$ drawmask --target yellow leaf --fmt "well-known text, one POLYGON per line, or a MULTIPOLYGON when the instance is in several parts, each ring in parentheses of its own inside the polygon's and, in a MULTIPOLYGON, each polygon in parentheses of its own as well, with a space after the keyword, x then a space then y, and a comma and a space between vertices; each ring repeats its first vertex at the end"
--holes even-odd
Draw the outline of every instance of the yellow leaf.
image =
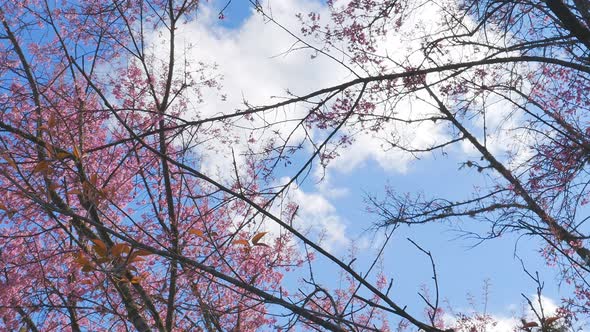
POLYGON ((256 245, 264 235, 268 233, 269 232, 262 232, 260 233, 259 233, 253 236, 252 241, 252 243, 256 245))
POLYGON ((244 245, 249 246, 249 242, 248 241, 243 239, 241 239, 233 241, 234 244, 240 244, 244 245))

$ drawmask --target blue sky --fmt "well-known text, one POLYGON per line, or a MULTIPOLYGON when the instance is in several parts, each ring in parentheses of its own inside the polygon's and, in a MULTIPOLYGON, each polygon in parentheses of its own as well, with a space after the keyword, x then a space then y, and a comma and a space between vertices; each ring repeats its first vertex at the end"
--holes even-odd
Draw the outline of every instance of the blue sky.
POLYGON ((239 28, 242 23, 252 14, 252 4, 248 1, 224 0, 215 0, 211 2, 211 7, 215 9, 215 11, 219 13, 223 13, 224 18, 220 20, 220 24, 230 29, 235 28, 239 28))
MULTIPOLYGON (((522 270, 521 262, 515 257, 515 253, 523 259, 530 272, 538 271, 545 282, 544 295, 558 302, 560 295, 556 271, 547 267, 538 252, 539 240, 509 235, 474 246, 477 241, 462 238, 449 224, 430 224, 410 228, 402 227, 397 230, 383 258, 386 274, 394 278, 393 297, 399 303, 421 311, 424 306, 417 294, 422 284, 431 285, 431 267, 428 259, 405 239, 410 237, 424 248, 433 252, 438 271, 442 298, 448 298, 456 309, 468 308, 468 294, 473 294, 478 301, 482 301, 483 283, 488 279, 491 285, 487 311, 499 317, 511 317, 513 310, 518 315, 523 302, 522 293, 529 295, 534 294, 536 285, 522 270)), ((329 167, 327 180, 319 185, 312 175, 299 189, 301 197, 317 202, 320 197, 325 204, 303 214, 300 219, 315 218, 314 222, 322 223, 321 218, 328 220, 323 224, 329 234, 331 227, 343 230, 347 242, 335 239, 327 245, 336 256, 345 256, 351 242, 360 247, 359 266, 367 265, 374 252, 369 246, 375 233, 366 232, 378 218, 366 212, 365 193, 384 198, 385 185, 389 185, 398 192, 423 192, 427 197, 468 198, 475 185, 490 185, 491 180, 472 170, 458 168, 472 156, 469 151, 460 147, 452 149, 447 156, 436 154, 417 160, 394 153, 378 152, 373 145, 370 137, 363 137, 360 143, 369 145, 352 147, 349 156, 329 167)), ((253 103, 267 104, 273 101, 270 96, 284 94, 285 89, 298 92, 310 92, 314 87, 341 82, 347 77, 321 58, 310 65, 308 54, 294 54, 276 57, 293 41, 283 32, 253 15, 253 11, 247 1, 232 1, 225 10, 223 20, 216 19, 218 13, 228 2, 216 0, 204 6, 204 16, 197 26, 188 27, 194 43, 199 46, 194 55, 205 60, 217 62, 224 77, 224 93, 228 94, 229 101, 222 103, 205 98, 204 109, 238 109, 242 96, 253 103)), ((300 11, 321 8, 321 3, 312 1, 276 0, 270 2, 278 19, 287 26, 296 27, 293 15, 300 11)), ((333 280, 334 270, 319 259, 316 263, 317 275, 323 276, 328 284, 333 280)), ((203 156, 207 163, 222 165, 225 161, 218 155, 203 156)), ((461 221, 463 227, 484 229, 469 218, 461 221)), ((289 169, 281 171, 281 176, 289 176, 289 169)), ((415 135, 426 135, 424 131, 415 135)), ((501 113, 496 121, 502 120, 501 113)))
MULTIPOLYGON (((534 291, 535 284, 522 271, 520 262, 514 255, 515 253, 524 259, 528 269, 541 272, 547 282, 544 295, 557 297, 557 290, 552 279, 554 272, 545 267, 543 260, 537 253, 536 241, 524 238, 517 243, 517 236, 506 236, 500 239, 484 242, 474 247, 478 242, 474 239, 458 238, 462 234, 447 224, 433 224, 403 227, 396 232, 393 241, 385 255, 386 269, 392 273, 397 282, 401 297, 415 303, 417 290, 421 283, 430 283, 431 267, 428 259, 409 243, 406 238, 411 238, 424 248, 433 252, 441 284, 442 294, 458 306, 466 305, 466 293, 481 296, 483 282, 488 279, 492 285, 488 308, 493 312, 508 314, 509 307, 519 303, 522 299, 520 293, 528 294, 534 291)), ((366 204, 362 202, 363 192, 369 192, 378 196, 383 195, 384 178, 391 187, 401 192, 414 192, 419 191, 441 197, 461 197, 460 193, 468 193, 472 189, 472 185, 479 182, 476 176, 469 176, 468 171, 458 171, 460 160, 447 158, 414 161, 409 171, 404 174, 392 174, 384 171, 372 162, 350 174, 340 175, 333 182, 349 187, 350 195, 333 201, 340 215, 344 216, 350 234, 358 234, 377 218, 363 211, 366 204)), ((474 220, 465 219, 460 223, 469 229, 474 220)))

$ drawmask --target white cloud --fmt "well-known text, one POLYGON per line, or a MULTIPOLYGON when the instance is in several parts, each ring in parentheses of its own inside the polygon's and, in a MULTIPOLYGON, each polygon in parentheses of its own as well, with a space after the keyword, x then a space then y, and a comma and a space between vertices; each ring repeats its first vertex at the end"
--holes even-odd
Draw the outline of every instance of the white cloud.
MULTIPOLYGON (((340 83, 349 75, 337 64, 320 57, 310 62, 310 52, 301 51, 285 53, 293 44, 293 38, 283 30, 254 13, 244 21, 243 25, 234 29, 224 28, 217 19, 217 15, 208 5, 200 7, 199 19, 179 26, 175 33, 177 37, 175 44, 177 77, 182 77, 184 69, 200 69, 201 63, 208 65, 217 64, 218 68, 210 71, 207 75, 222 75, 222 91, 204 88, 197 94, 189 96, 189 111, 182 117, 205 119, 209 117, 230 114, 239 109, 244 109, 243 101, 256 106, 275 103, 289 92, 297 95, 307 93, 319 88, 340 83), (193 65, 184 67, 185 62, 193 65)), ((199 128, 199 133, 209 130, 203 137, 190 138, 201 143, 194 149, 200 160, 199 171, 226 185, 230 184, 235 174, 234 157, 240 176, 246 176, 247 168, 244 154, 248 148, 261 149, 266 142, 277 136, 274 131, 255 131, 256 144, 247 143, 251 132, 248 127, 264 126, 264 120, 256 118, 254 122, 240 120, 236 126, 228 128, 216 123, 199 128), (212 130, 217 130, 216 135, 211 135, 212 130), (241 131, 240 126, 247 127, 241 131)), ((307 192, 294 185, 289 189, 284 201, 298 204, 299 208, 294 226, 298 230, 310 236, 327 250, 340 249, 349 243, 344 221, 339 217, 329 199, 347 195, 347 189, 331 187, 327 182, 318 186, 317 191, 307 192)), ((299 31, 299 21, 294 15, 299 12, 326 11, 325 7, 316 2, 293 0, 283 0, 272 4, 272 14, 283 25, 294 31, 299 31)), ((146 51, 155 71, 163 70, 168 57, 168 36, 163 30, 146 33, 146 51)), ((278 123, 304 115, 306 110, 297 105, 271 113, 269 121, 278 123)), ((283 137, 289 135, 295 126, 290 122, 271 128, 278 130, 283 137)), ((291 136, 293 142, 302 141, 303 133, 300 129, 291 136)), ((272 232, 280 232, 280 228, 274 221, 265 226, 272 232)), ((281 210, 273 207, 270 211, 280 217, 281 210)), ((178 138, 180 144, 183 138, 178 138)))
MULTIPOLYGON (((500 332, 521 331, 520 326, 522 326, 521 318, 528 322, 539 322, 539 320, 535 313, 527 303, 523 303, 520 307, 517 305, 510 305, 507 309, 512 314, 496 313, 490 314, 489 324, 485 324, 485 332, 500 332)), ((542 312, 545 318, 555 316, 558 307, 553 299, 541 295, 540 298, 535 294, 529 296, 533 304, 534 309, 539 315, 542 312), (539 305, 539 298, 542 305, 539 305)), ((443 320, 447 326, 451 327, 456 326, 457 318, 453 315, 445 313, 443 320)), ((470 332, 467 330, 460 330, 457 332, 470 332)))
MULTIPOLYGON (((319 88, 337 84, 351 78, 347 69, 322 55, 310 61, 311 51, 297 50, 300 46, 291 35, 252 10, 241 26, 230 29, 224 28, 217 19, 217 13, 205 4, 201 9, 198 19, 182 26, 177 32, 179 38, 177 54, 182 54, 193 63, 200 61, 219 64, 218 74, 224 75, 222 93, 228 97, 223 102, 217 92, 204 90, 204 103, 194 106, 193 115, 205 118, 212 115, 227 114, 243 108, 243 100, 255 105, 269 104, 282 100, 274 97, 285 97, 287 89, 295 95, 302 95, 319 88)), ((329 169, 344 172, 349 172, 365 165, 367 161, 373 160, 385 171, 406 173, 414 156, 390 147, 384 140, 410 144, 414 148, 426 148, 445 141, 449 137, 442 125, 428 122, 413 126, 402 123, 389 122, 378 134, 355 127, 344 128, 342 132, 348 134, 355 133, 356 141, 332 161, 329 169)), ((417 65, 425 60, 418 51, 423 41, 415 36, 422 34, 443 33, 437 32, 440 7, 432 2, 416 8, 413 16, 407 17, 399 32, 390 32, 380 44, 377 53, 393 59, 388 70, 397 71, 404 70, 397 63, 417 65)), ((248 130, 230 130, 219 127, 218 137, 208 141, 199 148, 202 171, 225 179, 233 174, 232 148, 240 166, 244 160, 240 155, 246 151, 246 141, 250 138, 248 130), (219 138, 234 137, 233 144, 219 138)), ((262 7, 287 29, 295 33, 300 30, 300 23, 294 14, 314 11, 324 18, 329 17, 328 9, 318 1, 282 0, 262 3, 262 7)), ((487 114, 488 128, 496 126, 499 130, 489 130, 488 145, 493 152, 505 152, 517 142, 511 129, 518 126, 520 119, 512 118, 506 120, 510 106, 505 103, 495 103, 487 114)), ((258 126, 263 127, 266 120, 280 124, 269 130, 256 132, 254 136, 256 143, 249 146, 260 149, 278 133, 287 138, 297 123, 283 120, 301 118, 307 111, 302 105, 294 105, 268 115, 268 119, 256 119, 253 124, 242 120, 239 124, 247 127, 258 126)), ((395 107, 396 117, 409 119, 437 112, 432 106, 422 100, 403 98, 395 107)), ((450 62, 472 59, 478 56, 474 50, 463 45, 452 49, 441 61, 450 62)), ((157 46, 157 52, 165 53, 166 43, 162 44, 155 32, 152 43, 157 46)), ((304 138, 304 130, 296 130, 291 137, 293 143, 304 138)), ((473 124, 480 132, 483 125, 481 118, 476 117, 473 124)), ((475 151, 466 144, 461 144, 462 152, 470 154, 475 151)), ((443 10, 451 10, 455 5, 454 1, 449 0, 443 10)), ((464 24, 469 27, 475 25, 466 16, 464 24)), ((318 132, 308 131, 312 137, 318 136, 318 132)), ((424 93, 419 93, 420 98, 429 99, 424 93)), ((494 35, 485 35, 489 39, 494 40, 494 35)), ((346 2, 337 2, 338 7, 346 2)))
MULTIPOLYGON (((199 20, 183 27, 179 35, 185 39, 184 43, 192 45, 188 53, 189 58, 220 65, 218 71, 223 76, 222 91, 227 97, 223 102, 215 93, 205 92, 204 103, 196 107, 196 112, 201 119, 213 115, 233 113, 236 109, 244 109, 243 101, 255 106, 276 103, 282 99, 272 97, 287 96, 286 91, 298 95, 308 93, 318 88, 336 84, 347 75, 338 65, 323 58, 310 61, 311 52, 297 51, 285 53, 294 44, 294 39, 288 34, 275 25, 264 20, 260 15, 253 13, 239 28, 229 30, 209 19, 199 20)), ((238 143, 230 145, 213 139, 198 152, 203 158, 203 167, 205 171, 214 171, 222 177, 232 161, 228 156, 231 147, 239 155, 246 150, 245 144, 238 143)), ((319 4, 305 1, 281 1, 272 3, 272 14, 280 23, 294 31, 298 31, 298 23, 295 13, 322 9, 319 4)), ((289 119, 301 118, 306 110, 297 104, 275 112, 266 119, 255 118, 255 122, 240 121, 241 125, 248 127, 264 126, 265 121, 276 123, 289 119)), ((267 131, 259 130, 253 135, 256 140, 255 148, 260 148, 276 135, 276 129, 285 137, 295 128, 296 122, 284 122, 267 131)), ((222 135, 236 135, 238 142, 246 142, 249 137, 248 130, 235 130, 231 132, 223 131, 222 135)), ((300 141, 304 136, 303 130, 298 130, 291 136, 292 142, 300 141)), ((210 17, 206 10, 202 14, 210 17)))
MULTIPOLYGON (((191 115, 206 118, 214 115, 229 114, 243 107, 244 100, 253 105, 266 105, 282 100, 273 96, 287 96, 286 89, 296 95, 302 95, 319 88, 337 84, 351 78, 347 70, 335 62, 320 55, 312 61, 308 51, 285 52, 294 46, 294 40, 292 36, 254 12, 239 27, 232 29, 223 28, 217 20, 217 14, 205 5, 201 7, 199 18, 180 27, 176 33, 179 37, 177 53, 194 63, 200 61, 219 64, 217 72, 223 76, 221 93, 227 96, 226 100, 221 99, 218 91, 203 89, 203 103, 195 105, 191 115)), ((369 160, 375 161, 382 169, 392 172, 407 172, 414 156, 396 149, 390 149, 385 140, 409 144, 415 148, 429 147, 448 138, 444 127, 429 121, 416 126, 393 122, 387 123, 379 133, 361 130, 355 126, 345 129, 348 133, 356 132, 355 141, 330 164, 327 175, 329 180, 331 171, 348 172, 361 167, 369 160)), ((282 124, 271 129, 255 131, 255 144, 245 144, 250 136, 250 130, 227 129, 218 125, 216 136, 203 138, 203 144, 197 147, 201 161, 200 170, 216 179, 229 181, 234 174, 233 157, 237 158, 238 171, 244 171, 245 160, 243 154, 247 148, 261 149, 271 139, 279 135, 286 137, 295 129, 295 123, 283 121, 303 116, 307 109, 298 104, 272 113, 272 119, 257 119, 252 123, 245 121, 238 123, 246 127, 263 126, 265 120, 282 124)), ((295 187, 291 189, 292 198, 301 206, 299 220, 316 232, 325 231, 325 244, 329 246, 345 245, 348 241, 346 228, 328 200, 347 193, 345 188, 332 188, 325 182, 316 188, 320 191, 309 193, 295 187)), ((428 29, 433 30, 436 14, 431 5, 424 5, 418 21, 408 23, 400 34, 390 34, 379 51, 393 58, 405 59, 411 50, 417 49, 420 42, 417 38, 409 39, 402 35, 411 32, 417 23, 428 29)), ((299 31, 300 24, 295 17, 295 13, 319 12, 321 17, 328 17, 327 8, 316 1, 282 0, 272 2, 272 16, 284 26, 294 32, 299 31)), ((421 117, 435 111, 431 105, 419 99, 405 98, 395 105, 396 117, 402 118, 421 117)), ((156 32, 152 37, 156 52, 163 60, 166 46, 156 32)), ((294 143, 304 138, 304 130, 296 130, 291 138, 294 143)), ((500 122, 504 114, 500 111, 491 115, 489 122, 500 122)), ((454 59, 463 59, 470 54, 459 53, 448 55, 454 59)), ((423 59, 415 53, 409 60, 416 64, 423 59)), ((497 142, 496 146, 507 146, 503 136, 497 142)), ((310 131, 312 137, 324 134, 310 131)), ((389 68, 394 72, 401 68, 389 68)))
MULTIPOLYGON (((392 148, 390 142, 403 146, 418 149, 428 148, 444 140, 447 136, 443 131, 442 127, 430 122, 426 122, 419 125, 398 124, 391 122, 383 125, 383 129, 379 132, 366 132, 356 136, 355 141, 330 164, 330 168, 346 173, 364 166, 368 160, 373 160, 384 170, 390 172, 406 173, 409 169, 410 164, 415 158, 411 154, 396 148, 392 148)), ((411 112, 413 117, 421 117, 432 112, 432 107, 424 102, 418 101, 409 102, 403 101, 398 104, 400 110, 398 116, 409 120, 411 112), (412 109, 417 110, 412 113, 412 109)))
MULTIPOLYGON (((322 247, 330 252, 347 247, 350 241, 346 234, 346 225, 344 220, 338 215, 335 207, 330 202, 322 192, 307 192, 295 185, 292 185, 284 197, 285 201, 295 203, 298 207, 293 225, 298 231, 307 235, 317 243, 321 243, 322 247)), ((275 224, 270 224, 266 226, 273 232, 278 233, 281 229, 275 224)), ((289 178, 281 178, 278 183, 284 184, 289 181, 289 178)), ((280 214, 277 210, 272 212, 276 214, 280 214)))
MULTIPOLYGON (((295 95, 302 95, 323 87, 339 84, 352 77, 346 68, 322 55, 310 61, 311 52, 301 50, 285 52, 293 47, 299 47, 294 38, 277 26, 264 20, 260 15, 253 13, 239 28, 227 29, 216 23, 214 13, 204 6, 199 20, 183 26, 178 34, 183 40, 177 45, 191 45, 187 52, 188 58, 209 63, 216 62, 219 66, 218 72, 224 77, 222 93, 228 96, 224 102, 212 92, 205 91, 204 103, 196 107, 196 113, 202 118, 212 115, 226 114, 245 107, 241 104, 245 100, 254 105, 270 104, 281 100, 272 96, 286 96, 286 90, 295 95)), ((443 130, 433 124, 424 124, 420 126, 409 126, 392 123, 385 125, 381 134, 362 131, 355 135, 356 141, 333 162, 330 169, 345 172, 361 167, 369 160, 374 160, 385 171, 406 172, 412 156, 397 150, 388 150, 383 147, 384 139, 400 138, 418 147, 426 147, 443 138, 443 130)), ((271 2, 273 17, 289 30, 297 33, 301 27, 295 13, 318 12, 321 17, 329 17, 327 8, 318 2, 307 1, 284 0, 271 2)), ((245 147, 239 144, 230 145, 213 139, 199 150, 203 162, 202 167, 205 172, 216 174, 223 177, 226 170, 231 170, 230 147, 239 155, 245 147)), ((420 100, 404 100, 397 105, 398 117, 418 116, 432 111, 432 107, 420 100)), ((274 122, 301 117, 307 111, 300 104, 274 113, 269 120, 274 122)), ((405 56, 405 50, 399 48, 400 37, 392 34, 384 52, 394 55, 405 56)), ((258 131, 256 137, 258 149, 277 134, 270 130, 265 132, 258 131)), ((293 130, 295 123, 285 123, 274 127, 285 137, 293 130)), ((248 133, 244 131, 223 132, 224 135, 236 135, 237 141, 246 142, 248 133)), ((304 132, 298 129, 291 137, 293 143, 303 138, 304 132)), ((360 128, 344 128, 342 132, 348 134, 360 128)), ((263 125, 263 120, 256 120, 254 124, 263 125)), ((312 137, 317 136, 318 132, 310 131, 312 137)), ((246 127, 253 124, 242 122, 246 127)))
MULTIPOLYGON (((518 327, 520 323, 518 319, 510 317, 498 315, 491 315, 489 321, 491 322, 482 326, 478 325, 479 327, 476 331, 497 332, 510 332, 518 330, 518 327)), ((457 327, 456 322, 456 317, 451 315, 445 314, 442 320, 445 322, 445 326, 452 327, 457 327)), ((471 332, 470 330, 471 326, 469 324, 465 324, 468 326, 462 329, 458 329, 457 332, 471 332)), ((480 322, 477 323, 481 324, 480 322)))

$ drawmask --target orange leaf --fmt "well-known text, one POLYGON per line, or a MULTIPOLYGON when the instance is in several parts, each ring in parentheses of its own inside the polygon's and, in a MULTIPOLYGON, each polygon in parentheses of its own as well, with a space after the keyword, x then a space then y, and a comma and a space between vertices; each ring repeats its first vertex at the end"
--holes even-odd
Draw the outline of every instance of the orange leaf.
POLYGON ((538 325, 538 323, 534 322, 527 322, 529 323, 524 323, 522 327, 523 329, 527 329, 533 327, 537 327, 538 325))
POLYGON ((55 150, 53 146, 49 144, 46 144, 45 148, 47 153, 47 156, 52 159, 55 154, 55 150))
POLYGON ((104 257, 100 257, 96 259, 96 263, 101 264, 103 264, 111 261, 111 259, 105 255, 104 257))
POLYGON ((74 146, 72 155, 77 159, 75 160, 81 160, 82 155, 80 151, 77 146, 74 146))
POLYGON ((71 189, 68 193, 70 194, 77 195, 82 195, 82 191, 81 191, 78 189, 74 189, 72 191, 71 189))
POLYGON ((144 275, 141 275, 137 276, 133 276, 131 280, 129 281, 133 284, 139 284, 139 282, 145 279, 145 276, 144 275))
POLYGON ((119 257, 120 257, 122 253, 126 253, 130 252, 130 248, 131 249, 129 245, 124 243, 120 243, 115 245, 111 248, 111 252, 114 256, 119 257))
POLYGON ((96 186, 98 177, 97 173, 95 173, 91 175, 89 181, 93 186, 96 186))
POLYGON ((140 262, 141 261, 145 261, 145 259, 142 259, 144 258, 137 256, 135 256, 130 259, 129 260, 130 263, 140 262))
POLYGON ((16 212, 15 210, 10 209, 4 205, 0 203, 0 210, 4 210, 9 218, 12 218, 16 212))
POLYGON ((556 321, 560 319, 560 317, 552 316, 554 317, 548 317, 545 321, 546 324, 550 325, 556 321))
POLYGON ((51 183, 48 187, 48 188, 50 191, 54 191, 60 188, 60 185, 57 183, 51 183))
POLYGON ((204 234, 201 230, 195 229, 189 229, 188 232, 190 234, 197 235, 195 236, 203 237, 204 235, 204 234))
POLYGON ((50 128, 53 128, 56 124, 56 118, 54 114, 51 114, 47 122, 47 126, 50 128))
POLYGON ((43 172, 47 172, 49 169, 49 162, 45 161, 41 161, 34 167, 33 171, 34 173, 43 172))
POLYGON ((92 242, 96 245, 100 247, 106 251, 106 246, 104 242, 102 240, 98 239, 92 239, 92 242))
POLYGON ((84 254, 80 253, 76 255, 74 261, 80 265, 83 266, 89 264, 89 260, 86 258, 84 254))
POLYGON ((93 247, 94 250, 99 256, 106 257, 108 252, 107 249, 107 248, 104 242, 98 239, 93 239, 92 242, 96 244, 93 247))
POLYGON ((136 250, 133 253, 134 256, 148 256, 154 254, 151 252, 146 250, 140 249, 136 250))
POLYGON ((70 153, 61 151, 59 152, 57 152, 55 156, 57 160, 62 160, 66 158, 70 157, 70 153))
POLYGON ((6 160, 6 161, 9 165, 16 169, 17 167, 16 162, 15 164, 14 158, 13 160, 10 156, 4 155, 1 156, 6 160))
POLYGON ((248 241, 243 239, 241 239, 233 241, 234 244, 240 244, 244 245, 249 246, 249 242, 248 241))
POLYGON ((260 233, 259 233, 253 236, 252 241, 252 243, 256 245, 264 235, 268 233, 269 232, 262 232, 260 233))
POLYGON ((84 265, 82 268, 82 271, 85 272, 91 272, 93 270, 93 266, 90 264, 86 264, 88 265, 84 265))

